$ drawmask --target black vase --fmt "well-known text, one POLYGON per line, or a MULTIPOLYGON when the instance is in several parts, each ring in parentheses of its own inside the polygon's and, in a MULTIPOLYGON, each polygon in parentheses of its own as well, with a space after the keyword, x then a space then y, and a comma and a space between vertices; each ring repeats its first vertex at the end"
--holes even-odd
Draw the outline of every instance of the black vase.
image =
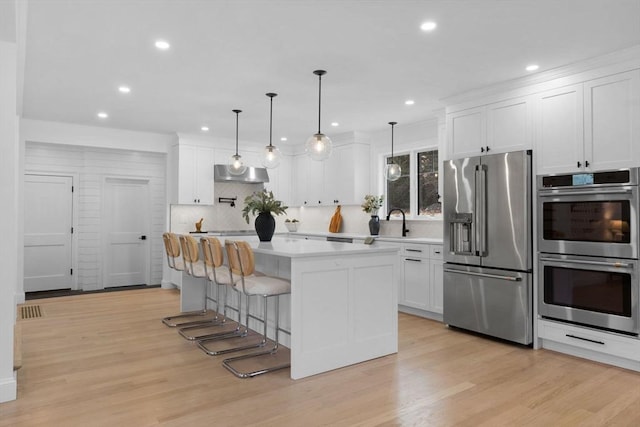
POLYGON ((380 226, 380 220, 378 216, 379 215, 372 215, 370 220, 369 221, 369 226, 370 234, 373 235, 377 235, 379 234, 380 226))
POLYGON ((255 229, 260 241, 267 242, 271 241, 273 235, 275 230, 275 220, 271 213, 261 212, 263 213, 259 213, 255 220, 255 229))

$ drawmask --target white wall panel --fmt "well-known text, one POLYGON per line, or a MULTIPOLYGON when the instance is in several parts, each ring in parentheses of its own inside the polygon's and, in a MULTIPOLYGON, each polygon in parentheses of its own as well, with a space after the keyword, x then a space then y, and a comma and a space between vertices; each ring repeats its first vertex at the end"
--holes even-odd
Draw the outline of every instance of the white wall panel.
POLYGON ((25 173, 50 173, 73 174, 79 178, 74 183, 78 209, 74 219, 77 246, 75 251, 77 255, 75 272, 80 290, 102 289, 102 272, 103 258, 101 237, 102 233, 102 218, 103 182, 106 177, 130 177, 149 178, 151 198, 150 213, 148 219, 151 231, 149 236, 150 250, 150 284, 159 284, 162 278, 163 254, 163 245, 161 235, 164 230, 166 221, 166 154, 77 146, 44 143, 27 141, 25 153, 25 173))

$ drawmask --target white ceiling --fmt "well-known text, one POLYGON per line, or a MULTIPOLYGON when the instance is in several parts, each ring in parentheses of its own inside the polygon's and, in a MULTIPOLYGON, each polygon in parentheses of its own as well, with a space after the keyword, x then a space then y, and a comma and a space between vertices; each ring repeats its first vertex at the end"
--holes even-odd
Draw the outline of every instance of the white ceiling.
POLYGON ((268 143, 269 91, 280 94, 274 100, 274 145, 285 135, 289 144, 301 144, 317 130, 318 81, 312 70, 321 68, 329 71, 323 79, 322 131, 329 135, 355 130, 368 131, 388 128, 387 121, 409 123, 433 117, 434 110, 444 107, 439 99, 476 88, 528 75, 524 66, 538 62, 541 71, 640 44, 640 0, 450 0, 446 1, 364 0, 200 0, 29 0, 28 9, 23 117, 163 133, 200 133, 200 126, 207 124, 211 135, 234 139, 235 130, 234 108, 245 110, 240 116, 240 140, 268 143), (171 50, 159 53, 152 44, 157 37, 169 40, 171 50), (439 27, 432 33, 421 32, 419 25, 426 20, 435 20, 439 27), (111 114, 105 122, 95 118, 100 109, 111 114), (123 83, 133 90, 126 96, 116 90, 123 83), (405 99, 415 99, 415 106, 404 106, 405 99), (329 126, 332 120, 341 123, 336 129, 329 126))

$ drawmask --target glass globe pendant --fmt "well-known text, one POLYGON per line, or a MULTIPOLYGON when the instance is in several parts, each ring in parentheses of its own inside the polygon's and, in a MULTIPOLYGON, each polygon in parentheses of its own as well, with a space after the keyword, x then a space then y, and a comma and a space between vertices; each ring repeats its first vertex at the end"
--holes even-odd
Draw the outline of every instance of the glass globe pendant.
POLYGON ((237 175, 241 175, 245 172, 247 168, 244 164, 241 157, 238 153, 238 128, 239 114, 243 110, 232 110, 236 115, 236 149, 235 154, 231 156, 230 162, 227 167, 230 174, 237 175))
POLYGON ((273 101, 273 97, 278 95, 275 93, 268 93, 266 94, 270 99, 270 122, 269 133, 269 145, 265 147, 262 163, 265 168, 276 168, 280 164, 281 158, 281 152, 277 147, 272 145, 272 117, 273 101))
POLYGON ((391 163, 385 164, 384 175, 386 180, 392 182, 398 180, 401 176, 401 167, 394 162, 394 156, 393 152, 394 148, 394 127, 398 122, 388 122, 391 126, 391 163))
POLYGON ((306 153, 314 160, 319 161, 325 160, 330 157, 332 150, 332 140, 321 132, 321 78, 327 72, 324 70, 315 70, 313 73, 319 77, 319 87, 318 128, 318 132, 312 136, 306 141, 305 148, 306 153))

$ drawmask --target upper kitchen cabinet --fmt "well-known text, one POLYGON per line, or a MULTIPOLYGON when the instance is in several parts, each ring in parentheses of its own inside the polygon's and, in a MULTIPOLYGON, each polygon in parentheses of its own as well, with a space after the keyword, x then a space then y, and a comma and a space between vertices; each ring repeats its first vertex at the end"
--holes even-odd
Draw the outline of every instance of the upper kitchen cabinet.
POLYGON ((280 164, 276 168, 268 169, 269 182, 265 184, 265 189, 272 191, 276 199, 282 201, 285 205, 289 206, 293 205, 292 194, 292 178, 292 156, 286 155, 282 155, 280 164))
POLYGON ((636 166, 640 160, 640 146, 637 142, 640 135, 640 70, 633 70, 541 93, 536 98, 536 132, 537 172, 542 174, 581 171, 602 170, 636 166))
POLYGON ((214 152, 213 148, 192 145, 180 144, 173 147, 174 154, 178 159, 178 193, 177 202, 180 204, 213 204, 214 197, 213 178, 214 152))
POLYGON ((293 204, 303 206, 315 206, 360 204, 365 194, 369 193, 370 183, 370 150, 369 145, 365 144, 354 143, 340 146, 334 146, 331 158, 321 162, 312 160, 305 154, 295 156, 293 162, 293 204))
POLYGON ((531 128, 532 119, 531 102, 530 97, 521 97, 454 112, 447 114, 447 139, 449 158, 459 158, 527 149, 532 147, 531 128))

